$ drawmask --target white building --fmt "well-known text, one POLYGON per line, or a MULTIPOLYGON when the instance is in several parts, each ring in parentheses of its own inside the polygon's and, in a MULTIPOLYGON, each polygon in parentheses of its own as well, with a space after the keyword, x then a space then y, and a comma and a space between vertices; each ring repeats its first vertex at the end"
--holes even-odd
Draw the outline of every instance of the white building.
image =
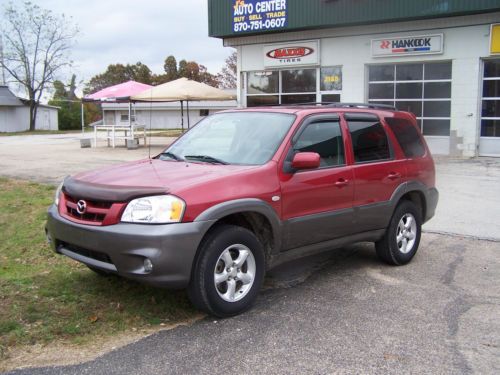
MULTIPOLYGON (((26 101, 18 98, 11 92, 7 86, 0 86, 0 132, 20 132, 29 130, 30 116, 30 111, 29 106, 26 101)), ((35 125, 37 130, 58 130, 58 107, 40 104, 38 108, 35 125)))
MULTIPOLYGON (((178 129, 182 127, 181 107, 180 102, 155 102, 151 103, 139 102, 132 104, 132 120, 151 129, 178 129)), ((236 101, 193 101, 188 103, 184 102, 184 128, 188 128, 188 115, 187 106, 189 106, 189 122, 191 126, 195 124, 204 117, 219 111, 235 108, 237 105, 236 101)), ((102 104, 104 124, 125 125, 129 122, 129 103, 103 102, 102 104)))
POLYGON ((210 0, 209 24, 211 36, 222 38, 225 46, 235 47, 238 52, 238 100, 244 106, 330 101, 357 102, 389 104, 414 113, 433 153, 467 157, 482 156, 500 156, 500 24, 500 1, 477 0, 471 1, 431 0, 425 1, 377 0, 335 1, 311 0, 246 0, 244 8, 235 0, 230 8, 224 0, 210 0))

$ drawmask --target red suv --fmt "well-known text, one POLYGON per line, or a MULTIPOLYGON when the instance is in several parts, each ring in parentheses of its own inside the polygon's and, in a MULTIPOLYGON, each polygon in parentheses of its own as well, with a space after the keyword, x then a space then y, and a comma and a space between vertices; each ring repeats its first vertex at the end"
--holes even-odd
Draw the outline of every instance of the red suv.
POLYGON ((161 287, 186 288, 194 306, 220 317, 232 316, 249 308, 257 296, 267 270, 286 261, 361 241, 373 241, 379 258, 391 265, 404 265, 413 258, 419 245, 422 224, 433 216, 438 201, 433 160, 412 114, 389 107, 369 104, 334 104, 285 107, 266 107, 226 111, 205 118, 156 157, 68 177, 62 183, 48 212, 47 235, 55 251, 81 262, 99 274, 112 273, 161 287))

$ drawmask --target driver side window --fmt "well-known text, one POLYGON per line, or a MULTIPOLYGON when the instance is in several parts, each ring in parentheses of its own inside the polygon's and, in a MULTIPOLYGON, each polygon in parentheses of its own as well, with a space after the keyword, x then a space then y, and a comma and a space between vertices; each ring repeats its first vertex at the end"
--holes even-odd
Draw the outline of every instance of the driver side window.
POLYGON ((320 167, 328 167, 337 166, 345 164, 344 147, 340 125, 338 120, 326 120, 328 121, 315 122, 307 125, 300 135, 295 143, 294 148, 294 152, 317 152, 320 156, 320 167))

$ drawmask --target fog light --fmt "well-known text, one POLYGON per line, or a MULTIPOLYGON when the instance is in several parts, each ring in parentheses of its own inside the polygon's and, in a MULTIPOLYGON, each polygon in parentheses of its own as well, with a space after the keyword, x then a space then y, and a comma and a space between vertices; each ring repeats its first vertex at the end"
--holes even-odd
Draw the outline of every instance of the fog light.
POLYGON ((144 268, 145 272, 150 273, 152 271, 153 267, 153 265, 150 259, 146 258, 144 261, 144 268))

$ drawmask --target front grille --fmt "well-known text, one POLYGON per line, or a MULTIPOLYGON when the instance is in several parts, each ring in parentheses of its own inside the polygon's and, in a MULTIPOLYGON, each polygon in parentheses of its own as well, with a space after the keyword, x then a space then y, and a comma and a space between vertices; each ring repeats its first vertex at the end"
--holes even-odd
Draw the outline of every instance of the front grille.
POLYGON ((59 211, 61 215, 67 219, 81 224, 94 225, 109 225, 118 223, 122 212, 125 206, 125 203, 119 203, 90 200, 85 199, 86 207, 85 211, 83 213, 79 213, 77 208, 78 202, 82 199, 63 193, 59 205, 59 211))
POLYGON ((74 245, 65 242, 59 241, 58 246, 62 247, 74 253, 99 261, 111 264, 113 264, 110 258, 107 254, 87 249, 74 245))

